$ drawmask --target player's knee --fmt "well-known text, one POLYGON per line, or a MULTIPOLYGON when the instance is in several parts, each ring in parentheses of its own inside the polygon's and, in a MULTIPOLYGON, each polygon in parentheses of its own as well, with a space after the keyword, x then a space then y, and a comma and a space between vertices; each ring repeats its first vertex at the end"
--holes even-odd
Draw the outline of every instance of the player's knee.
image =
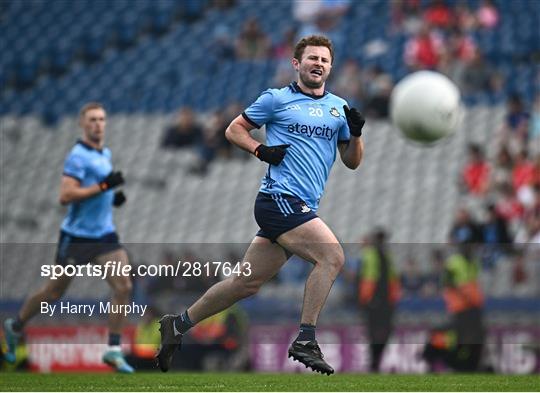
POLYGON ((245 287, 245 297, 253 296, 253 295, 257 294, 260 289, 262 285, 262 283, 257 281, 253 281, 248 283, 247 283, 245 287))
POLYGON ((343 251, 340 249, 335 249, 328 258, 328 262, 329 266, 333 273, 337 275, 342 269, 345 263, 345 259, 343 251))
POLYGON ((244 298, 255 295, 258 292, 262 285, 262 281, 261 283, 260 280, 248 280, 242 279, 244 280, 238 279, 240 280, 235 280, 236 282, 235 283, 237 287, 238 292, 241 297, 244 298))

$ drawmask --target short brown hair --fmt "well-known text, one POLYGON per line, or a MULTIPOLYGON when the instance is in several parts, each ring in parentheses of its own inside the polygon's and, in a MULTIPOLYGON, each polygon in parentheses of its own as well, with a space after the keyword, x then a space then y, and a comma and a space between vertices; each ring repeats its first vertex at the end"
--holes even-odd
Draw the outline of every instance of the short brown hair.
POLYGON ((85 115, 87 111, 95 109, 101 109, 105 110, 104 106, 101 103, 97 102, 88 102, 80 109, 79 113, 79 117, 81 118, 85 115))
POLYGON ((324 36, 320 35, 313 35, 302 38, 296 45, 294 51, 294 58, 300 61, 304 52, 305 48, 308 46, 323 46, 328 48, 330 52, 331 58, 331 63, 333 63, 334 57, 334 52, 333 45, 330 39, 324 36))

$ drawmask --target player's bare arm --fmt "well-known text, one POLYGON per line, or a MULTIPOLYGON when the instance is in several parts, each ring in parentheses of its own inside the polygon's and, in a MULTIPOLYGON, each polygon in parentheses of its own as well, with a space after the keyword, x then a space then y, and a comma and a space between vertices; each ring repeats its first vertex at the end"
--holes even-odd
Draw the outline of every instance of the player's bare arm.
POLYGON ((245 150, 250 153, 255 154, 255 150, 261 144, 251 136, 250 132, 254 127, 240 115, 234 119, 226 130, 225 135, 228 141, 245 150))
POLYGON ((88 187, 81 187, 79 180, 69 176, 62 176, 60 188, 60 195, 59 200, 60 204, 64 205, 86 199, 94 196, 102 192, 102 191, 98 183, 95 184, 88 187))
POLYGON ((100 193, 116 187, 124 183, 124 179, 122 173, 119 171, 112 171, 104 180, 100 182, 87 187, 82 187, 79 180, 70 176, 62 176, 60 191, 60 199, 59 197, 60 204, 65 205, 74 202, 80 201, 94 196, 100 193))
POLYGON ((363 141, 361 137, 357 137, 351 136, 350 141, 346 144, 341 144, 338 146, 342 162, 349 168, 353 170, 359 167, 363 157, 364 145, 363 141))
POLYGON ((231 122, 225 133, 227 139, 232 143, 253 154, 262 161, 266 162, 272 165, 279 165, 283 159, 286 153, 286 150, 290 145, 267 146, 259 142, 250 136, 250 132, 254 127, 241 115, 231 122))

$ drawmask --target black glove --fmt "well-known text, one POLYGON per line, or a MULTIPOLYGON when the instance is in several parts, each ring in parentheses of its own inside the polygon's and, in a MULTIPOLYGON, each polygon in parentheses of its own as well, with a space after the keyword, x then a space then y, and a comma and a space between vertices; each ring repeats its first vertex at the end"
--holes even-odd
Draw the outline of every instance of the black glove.
POLYGON ((254 155, 262 161, 266 162, 272 165, 279 165, 283 159, 286 154, 286 149, 291 146, 288 144, 273 146, 265 146, 264 144, 260 144, 255 150, 254 155))
POLYGON ((116 191, 114 195, 113 204, 114 207, 119 207, 123 205, 127 200, 127 199, 124 193, 120 190, 121 191, 116 191))
POLYGON ((343 107, 348 125, 349 126, 350 134, 356 137, 360 137, 362 134, 362 129, 365 123, 365 119, 356 108, 349 109, 348 105, 344 105, 343 107))
POLYGON ((106 191, 110 189, 112 189, 124 183, 124 179, 121 171, 115 171, 117 172, 112 171, 101 183, 100 181, 99 185, 102 191, 106 191))

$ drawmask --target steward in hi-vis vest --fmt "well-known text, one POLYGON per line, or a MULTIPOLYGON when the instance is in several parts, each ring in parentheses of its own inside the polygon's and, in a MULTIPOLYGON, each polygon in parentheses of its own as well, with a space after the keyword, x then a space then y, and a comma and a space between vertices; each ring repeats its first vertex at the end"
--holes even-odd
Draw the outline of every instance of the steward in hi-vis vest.
POLYGON ((474 250, 472 244, 460 244, 457 251, 447 259, 443 277, 444 289, 443 294, 447 310, 452 318, 448 324, 432 331, 429 341, 424 352, 424 356, 432 365, 435 359, 442 359, 450 367, 459 371, 475 371, 479 368, 485 335, 482 317, 482 311, 484 299, 479 283, 479 275, 480 269, 479 264, 474 255, 474 250))
POLYGON ((370 363, 371 371, 378 371, 384 349, 393 329, 393 319, 395 304, 399 300, 400 292, 399 278, 395 270, 391 256, 386 243, 387 235, 384 230, 380 229, 374 232, 372 236, 371 245, 363 248, 361 259, 361 268, 358 292, 360 306, 365 315, 370 345, 371 362, 370 363))

